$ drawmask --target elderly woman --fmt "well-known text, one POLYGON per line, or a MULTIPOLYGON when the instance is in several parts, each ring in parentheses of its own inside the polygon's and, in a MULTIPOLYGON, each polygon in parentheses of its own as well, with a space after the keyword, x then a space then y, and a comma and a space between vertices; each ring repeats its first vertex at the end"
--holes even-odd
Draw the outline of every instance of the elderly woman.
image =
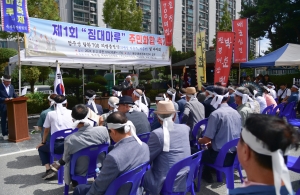
POLYGON ((265 98, 267 105, 267 106, 274 105, 275 108, 277 105, 277 104, 274 98, 270 95, 270 91, 268 87, 264 86, 263 87, 264 92, 263 97, 265 98))
POLYGON ((284 161, 284 156, 290 148, 295 146, 298 141, 295 129, 283 120, 274 116, 256 114, 252 114, 246 121, 245 127, 242 131, 237 149, 238 158, 240 163, 245 170, 248 178, 244 182, 243 187, 234 189, 229 191, 229 195, 242 195, 246 194, 257 195, 270 194, 283 195, 294 194, 292 188, 290 181, 289 172, 284 161))

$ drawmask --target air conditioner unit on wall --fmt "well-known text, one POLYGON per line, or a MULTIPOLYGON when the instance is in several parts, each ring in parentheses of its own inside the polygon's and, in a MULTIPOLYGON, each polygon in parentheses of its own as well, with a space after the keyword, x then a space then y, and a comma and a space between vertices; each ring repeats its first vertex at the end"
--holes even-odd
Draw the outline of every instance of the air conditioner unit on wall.
POLYGON ((91 7, 90 10, 93 12, 95 12, 95 7, 91 7))

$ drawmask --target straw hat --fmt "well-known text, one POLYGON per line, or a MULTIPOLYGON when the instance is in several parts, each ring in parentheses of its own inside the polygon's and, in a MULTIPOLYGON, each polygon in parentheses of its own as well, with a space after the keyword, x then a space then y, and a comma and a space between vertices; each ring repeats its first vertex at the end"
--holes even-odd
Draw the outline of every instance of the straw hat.
POLYGON ((195 87, 187 87, 186 90, 186 94, 189 95, 193 95, 197 92, 196 91, 195 87))
POLYGON ((153 112, 155 113, 158 114, 170 114, 178 112, 178 111, 175 110, 174 105, 172 101, 159 101, 157 105, 157 110, 153 112))

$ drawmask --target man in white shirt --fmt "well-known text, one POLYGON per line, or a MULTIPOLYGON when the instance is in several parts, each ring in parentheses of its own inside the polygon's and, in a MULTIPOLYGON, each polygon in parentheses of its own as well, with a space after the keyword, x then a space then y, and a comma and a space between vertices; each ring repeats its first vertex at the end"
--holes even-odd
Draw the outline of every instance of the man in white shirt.
MULTIPOLYGON (((50 169, 50 142, 47 142, 47 137, 50 132, 52 136, 52 134, 58 131, 72 128, 73 121, 71 115, 72 111, 66 108, 67 104, 67 101, 65 96, 61 95, 57 95, 54 99, 55 103, 55 110, 53 111, 48 112, 43 126, 44 128, 44 132, 43 136, 42 143, 40 144, 36 147, 38 150, 40 158, 42 162, 42 165, 44 165, 46 169, 46 173, 41 177, 44 179, 48 179, 54 176, 56 172, 51 172, 50 169)), ((54 152, 57 154, 63 154, 64 148, 64 139, 57 138, 55 142, 54 147, 54 152)))
POLYGON ((272 82, 268 82, 267 87, 268 87, 270 91, 270 95, 275 99, 277 98, 277 94, 276 93, 274 84, 272 82))
POLYGON ((291 90, 287 88, 286 84, 282 83, 280 86, 280 90, 279 88, 277 95, 278 99, 278 103, 281 103, 282 101, 286 101, 289 97, 291 94, 291 90))
POLYGON ((134 110, 145 113, 148 118, 149 111, 148 107, 143 103, 142 102, 143 93, 142 90, 138 89, 135 89, 132 94, 132 101, 136 104, 133 106, 133 110, 134 110))

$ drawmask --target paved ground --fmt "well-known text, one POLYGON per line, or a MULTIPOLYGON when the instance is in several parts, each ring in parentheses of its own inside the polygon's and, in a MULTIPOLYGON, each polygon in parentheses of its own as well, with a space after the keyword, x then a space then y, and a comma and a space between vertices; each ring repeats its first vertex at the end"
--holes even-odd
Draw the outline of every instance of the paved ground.
MULTIPOLYGON (((41 177, 45 170, 40 161, 38 154, 34 147, 40 142, 40 133, 36 134, 31 134, 31 139, 20 143, 11 143, 0 139, 0 195, 48 195, 59 195, 63 194, 63 185, 57 185, 57 179, 55 178, 51 180, 42 180, 41 177)), ((218 183, 208 184, 202 181, 201 190, 198 194, 205 195, 216 195, 218 194, 225 195, 227 191, 224 178, 224 183, 218 183)), ((290 172, 290 175, 293 187, 295 191, 300 187, 299 183, 300 175, 296 173, 290 172)), ((29 125, 31 131, 36 123, 36 119, 29 119, 29 125)), ((235 176, 235 187, 241 186, 238 175, 235 176)), ((296 156, 300 156, 300 150, 296 152, 291 152, 291 155, 296 156)), ((245 172, 242 173, 245 177, 245 172)))

